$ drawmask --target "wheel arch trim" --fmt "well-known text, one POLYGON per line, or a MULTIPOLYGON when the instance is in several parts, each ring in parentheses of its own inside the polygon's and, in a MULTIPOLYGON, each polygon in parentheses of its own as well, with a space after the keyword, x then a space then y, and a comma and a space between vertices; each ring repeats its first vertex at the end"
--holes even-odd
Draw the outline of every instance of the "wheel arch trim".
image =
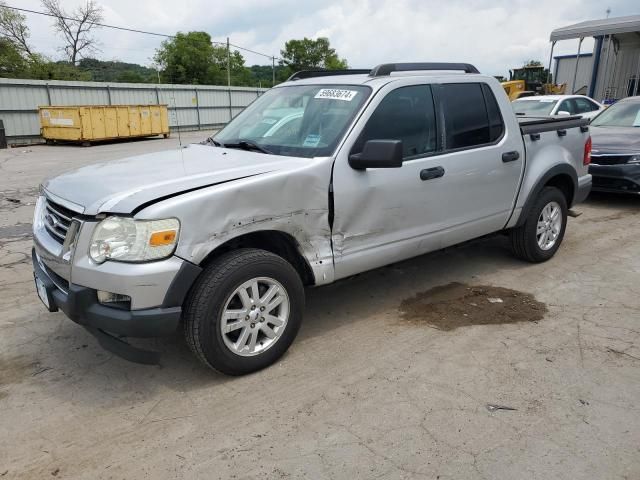
MULTIPOLYGON (((206 265, 226 252, 242 248, 256 248, 274 253, 290 263, 297 271, 305 285, 317 285, 319 269, 315 268, 306 256, 300 243, 291 233, 274 229, 266 229, 242 233, 226 240, 210 249, 199 263, 199 268, 203 269, 206 265)), ((322 267, 324 261, 318 260, 318 266, 322 267)))
POLYGON ((569 208, 573 205, 577 193, 579 189, 577 174, 572 166, 568 164, 559 164, 551 168, 544 174, 543 174, 530 191, 524 204, 520 212, 517 220, 513 227, 519 227, 524 223, 530 212, 537 198, 545 186, 554 185, 554 181, 569 182, 570 188, 570 192, 563 192, 567 199, 567 207, 569 208))

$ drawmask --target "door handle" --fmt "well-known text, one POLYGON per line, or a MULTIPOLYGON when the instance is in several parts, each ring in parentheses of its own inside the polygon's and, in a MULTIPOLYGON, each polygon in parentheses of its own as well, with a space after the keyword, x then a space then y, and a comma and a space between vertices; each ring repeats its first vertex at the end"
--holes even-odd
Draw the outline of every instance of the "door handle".
POLYGON ((436 167, 428 168, 420 171, 420 179, 424 181, 437 178, 444 176, 445 172, 444 168, 440 166, 436 167))
POLYGON ((518 151, 509 151, 511 152, 506 152, 502 154, 502 160, 504 163, 511 162, 518 160, 520 157, 520 155, 518 151))

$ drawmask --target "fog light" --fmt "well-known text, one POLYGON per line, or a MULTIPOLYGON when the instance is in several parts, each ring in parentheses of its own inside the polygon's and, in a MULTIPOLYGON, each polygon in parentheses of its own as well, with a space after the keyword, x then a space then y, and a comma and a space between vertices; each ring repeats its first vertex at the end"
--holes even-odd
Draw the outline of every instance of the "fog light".
POLYGON ((131 300, 130 296, 110 292, 102 291, 97 291, 98 301, 102 304, 125 303, 129 303, 131 300))

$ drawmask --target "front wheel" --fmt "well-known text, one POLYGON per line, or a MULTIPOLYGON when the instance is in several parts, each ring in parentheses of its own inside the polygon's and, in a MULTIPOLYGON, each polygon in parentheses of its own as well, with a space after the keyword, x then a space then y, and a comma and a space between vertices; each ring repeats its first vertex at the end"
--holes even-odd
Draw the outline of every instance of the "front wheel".
POLYGON ((510 230, 510 236, 513 253, 518 257, 524 260, 535 263, 543 262, 553 257, 563 240, 567 222, 567 204, 564 194, 558 189, 554 187, 545 187, 540 193, 522 226, 510 230))
POLYGON ((208 366, 228 375, 239 375, 249 373, 269 366, 284 354, 294 339, 301 324, 304 306, 304 290, 300 277, 290 263, 273 253, 256 249, 241 249, 223 255, 210 264, 203 272, 193 288, 185 305, 184 324, 185 336, 190 347, 200 360, 208 366))

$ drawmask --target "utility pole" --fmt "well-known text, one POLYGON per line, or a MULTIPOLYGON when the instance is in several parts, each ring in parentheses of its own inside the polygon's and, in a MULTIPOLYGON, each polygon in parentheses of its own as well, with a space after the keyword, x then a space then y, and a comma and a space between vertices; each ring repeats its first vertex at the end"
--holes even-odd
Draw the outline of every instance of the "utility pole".
POLYGON ((272 57, 272 87, 275 86, 275 57, 272 57))
POLYGON ((228 87, 232 86, 231 85, 231 79, 230 60, 230 44, 229 37, 227 37, 227 71, 228 87))

